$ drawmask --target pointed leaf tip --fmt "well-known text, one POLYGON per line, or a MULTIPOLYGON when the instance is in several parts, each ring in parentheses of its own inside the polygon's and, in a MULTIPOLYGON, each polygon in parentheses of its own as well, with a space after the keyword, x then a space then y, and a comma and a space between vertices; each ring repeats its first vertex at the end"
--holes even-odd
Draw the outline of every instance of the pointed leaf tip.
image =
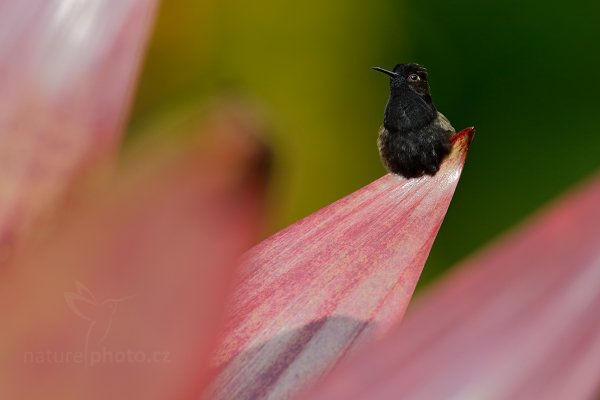
POLYGON ((477 130, 473 127, 468 127, 458 132, 451 138, 451 142, 455 145, 458 143, 463 143, 468 147, 472 141, 473 138, 477 130))
POLYGON ((239 273, 237 287, 228 317, 227 328, 214 360, 216 376, 206 397, 213 399, 250 398, 290 398, 305 385, 320 377, 355 349, 380 336, 401 319, 412 294, 459 179, 473 131, 469 128, 456 137, 452 151, 437 174, 409 180, 393 174, 388 174, 350 195, 292 225, 264 241, 247 253, 239 273))
POLYGON ((453 146, 453 152, 458 154, 462 157, 462 161, 466 160, 466 155, 470 147, 472 141, 476 132, 475 127, 470 127, 462 130, 457 133, 450 139, 453 146))

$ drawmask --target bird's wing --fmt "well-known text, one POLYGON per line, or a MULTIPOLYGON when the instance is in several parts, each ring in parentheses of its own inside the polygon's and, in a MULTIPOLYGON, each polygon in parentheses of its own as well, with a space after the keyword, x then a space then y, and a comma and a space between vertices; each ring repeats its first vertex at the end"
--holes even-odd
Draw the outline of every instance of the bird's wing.
POLYGON ((455 128, 452 126, 450 122, 442 113, 438 112, 437 116, 437 120, 436 122, 442 129, 446 131, 450 131, 454 133, 456 132, 455 128))

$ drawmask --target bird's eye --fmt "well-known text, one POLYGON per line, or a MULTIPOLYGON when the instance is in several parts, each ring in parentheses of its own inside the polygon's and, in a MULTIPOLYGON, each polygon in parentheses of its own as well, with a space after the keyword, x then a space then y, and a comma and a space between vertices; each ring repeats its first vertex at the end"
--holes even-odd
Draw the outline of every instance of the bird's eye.
POLYGON ((414 81, 415 82, 420 80, 420 77, 416 74, 410 74, 408 78, 410 81, 414 81))

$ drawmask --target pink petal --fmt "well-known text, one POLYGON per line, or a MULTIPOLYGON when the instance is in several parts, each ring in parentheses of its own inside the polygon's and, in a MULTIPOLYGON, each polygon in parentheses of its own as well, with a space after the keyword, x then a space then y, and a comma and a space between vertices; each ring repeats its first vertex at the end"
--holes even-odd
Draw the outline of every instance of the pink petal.
POLYGON ((218 373, 208 398, 223 399, 254 398, 288 398, 305 385, 323 374, 358 345, 380 336, 402 317, 449 204, 460 176, 473 131, 469 128, 457 136, 453 151, 436 176, 410 180, 394 175, 387 175, 358 191, 285 229, 257 246, 248 253, 241 271, 225 336, 214 360, 218 373))
POLYGON ((388 339, 343 368, 326 384, 319 396, 311 395, 315 399, 562 399, 594 399, 600 389, 600 253, 600 175, 587 185, 563 199, 524 226, 465 263, 418 299, 397 331, 388 339))
POLYGON ((0 40, 0 101, 0 239, 0 243, 6 243, 18 231, 45 210, 55 201, 72 177, 83 166, 114 148, 122 131, 123 124, 155 6, 156 0, 120 0, 116 1, 96 0, 7 0, 0 3, 0 25, 3 31, 0 40))
POLYGON ((204 382, 203 376, 221 316, 223 300, 228 291, 232 268, 243 251, 247 250, 258 234, 262 205, 262 150, 231 115, 224 120, 210 122, 209 129, 220 134, 212 143, 201 147, 194 145, 184 154, 168 145, 169 151, 155 153, 127 167, 116 182, 98 184, 90 195, 72 195, 59 220, 34 242, 29 242, 0 272, 0 313, 3 317, 0 339, 0 391, 5 399, 191 399, 197 396, 204 382))

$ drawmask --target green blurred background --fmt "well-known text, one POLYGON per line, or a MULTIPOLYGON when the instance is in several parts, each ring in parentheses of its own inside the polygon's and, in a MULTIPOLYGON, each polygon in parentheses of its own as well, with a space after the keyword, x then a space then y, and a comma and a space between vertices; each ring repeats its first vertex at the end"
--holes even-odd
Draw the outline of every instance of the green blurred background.
POLYGON ((273 126, 272 141, 276 156, 271 231, 277 230, 351 192, 384 174, 374 143, 388 94, 388 79, 368 68, 376 65, 390 68, 400 62, 418 62, 428 66, 434 101, 458 129, 473 125, 478 129, 463 176, 424 273, 422 285, 591 173, 600 166, 600 132, 597 115, 600 55, 600 3, 591 1, 485 2, 470 0, 448 1, 374 1, 284 2, 271 0, 179 1, 163 1, 133 110, 130 131, 134 139, 156 123, 182 113, 230 90, 242 93, 262 107, 273 126))

